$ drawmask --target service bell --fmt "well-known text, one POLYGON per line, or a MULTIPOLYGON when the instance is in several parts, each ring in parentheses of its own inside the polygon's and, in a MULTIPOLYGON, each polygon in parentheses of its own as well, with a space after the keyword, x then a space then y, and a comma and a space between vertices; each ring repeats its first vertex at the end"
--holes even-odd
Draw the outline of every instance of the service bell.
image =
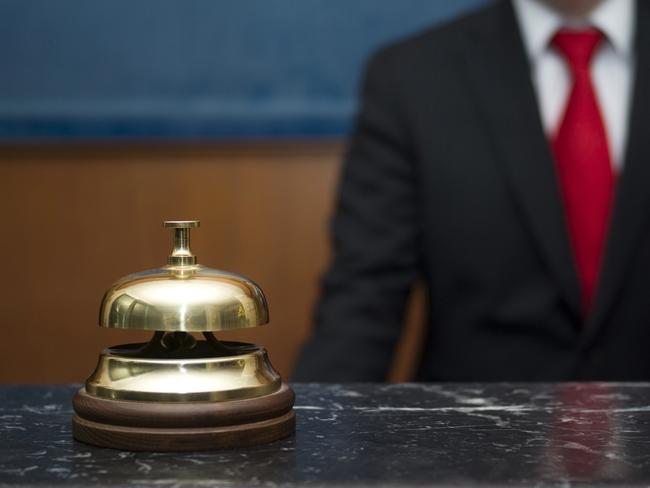
POLYGON ((148 343, 127 344, 107 348, 101 353, 96 369, 74 397, 73 436, 80 441, 106 447, 130 450, 167 451, 198 450, 245 446, 269 442, 292 434, 295 429, 294 394, 272 367, 264 348, 251 344, 219 341, 212 332, 261 326, 269 322, 267 302, 260 288, 253 282, 241 276, 199 265, 190 249, 190 230, 199 226, 199 221, 165 221, 163 226, 174 230, 173 249, 164 267, 128 275, 115 283, 104 295, 99 312, 99 326, 109 328, 151 330, 154 335, 148 343), (202 340, 197 340, 191 332, 203 334, 202 340))

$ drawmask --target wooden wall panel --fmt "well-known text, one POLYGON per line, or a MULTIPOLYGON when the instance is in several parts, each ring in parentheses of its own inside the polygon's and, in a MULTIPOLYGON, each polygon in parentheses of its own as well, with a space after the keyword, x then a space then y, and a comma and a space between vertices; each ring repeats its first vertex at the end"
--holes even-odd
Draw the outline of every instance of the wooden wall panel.
MULTIPOLYGON (((4 276, 0 283, 0 322, 3 338, 0 342, 0 382, 82 382, 91 371, 102 347, 147 339, 146 333, 100 329, 96 326, 98 308, 103 292, 118 278, 128 273, 163 265, 170 246, 169 232, 160 226, 163 219, 200 218, 202 227, 194 232, 193 248, 202 264, 245 274, 257 281, 268 296, 272 326, 219 334, 224 339, 252 341, 267 346, 276 369, 289 378, 298 348, 309 332, 311 314, 321 275, 329 258, 327 228, 335 192, 342 146, 337 143, 182 145, 97 145, 0 148, 0 198, 2 214, 0 245, 4 276)), ((419 332, 411 326, 390 379, 398 381, 409 377, 419 332)), ((421 314, 414 312, 411 322, 420 323, 421 314)))

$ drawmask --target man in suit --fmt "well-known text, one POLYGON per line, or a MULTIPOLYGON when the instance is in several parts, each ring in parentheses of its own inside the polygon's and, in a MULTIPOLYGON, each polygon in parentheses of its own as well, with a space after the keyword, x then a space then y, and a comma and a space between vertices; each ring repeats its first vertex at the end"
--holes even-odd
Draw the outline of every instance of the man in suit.
POLYGON ((382 381, 386 376, 401 329, 405 304, 413 283, 421 279, 428 288, 428 328, 416 379, 432 381, 551 380, 648 380, 650 373, 650 89, 650 4, 632 0, 515 0, 498 2, 441 28, 435 28, 382 50, 370 62, 363 87, 361 108, 347 154, 333 228, 335 257, 325 278, 313 337, 304 349, 295 370, 297 380, 344 381, 382 381))

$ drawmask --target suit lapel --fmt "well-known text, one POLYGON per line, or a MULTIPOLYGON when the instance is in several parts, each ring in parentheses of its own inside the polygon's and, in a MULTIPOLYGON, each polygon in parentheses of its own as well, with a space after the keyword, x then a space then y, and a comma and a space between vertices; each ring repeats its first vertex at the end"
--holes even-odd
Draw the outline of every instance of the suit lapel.
POLYGON ((529 228, 543 260, 554 277, 561 292, 567 307, 577 325, 580 318, 579 285, 571 252, 551 151, 542 127, 526 54, 510 2, 501 2, 493 8, 495 19, 473 32, 470 36, 465 64, 472 90, 476 94, 483 117, 494 141, 496 154, 515 198, 521 206, 525 222, 529 228))
POLYGON ((636 74, 633 96, 627 148, 623 171, 619 178, 605 258, 601 272, 600 287, 598 291, 595 308, 585 330, 583 340, 586 346, 606 321, 613 309, 615 303, 620 294, 626 270, 631 265, 631 258, 638 243, 640 230, 647 224, 650 213, 650 137, 648 133, 650 121, 650 94, 648 90, 650 83, 650 17, 650 7, 646 1, 638 1, 637 5, 636 74))

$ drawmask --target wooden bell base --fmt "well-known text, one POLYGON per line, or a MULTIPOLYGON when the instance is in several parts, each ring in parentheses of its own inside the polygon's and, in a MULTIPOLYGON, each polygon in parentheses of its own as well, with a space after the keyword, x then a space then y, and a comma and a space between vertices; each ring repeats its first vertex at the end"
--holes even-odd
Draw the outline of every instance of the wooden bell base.
POLYGON ((294 393, 284 382, 278 391, 258 398, 217 402, 171 403, 127 401, 104 399, 91 396, 82 387, 73 398, 73 406, 76 413, 72 420, 74 438, 82 442, 99 446, 132 451, 194 451, 249 446, 267 443, 290 436, 295 430, 295 416, 293 411, 294 393))

